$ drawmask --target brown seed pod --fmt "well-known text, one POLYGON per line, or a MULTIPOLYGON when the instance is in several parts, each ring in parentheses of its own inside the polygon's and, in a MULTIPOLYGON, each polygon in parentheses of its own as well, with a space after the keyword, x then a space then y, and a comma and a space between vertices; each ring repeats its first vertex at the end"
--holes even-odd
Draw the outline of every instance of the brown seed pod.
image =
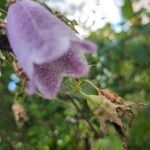
POLYGON ((124 100, 118 95, 112 91, 108 89, 102 89, 101 91, 100 89, 100 94, 98 95, 103 95, 105 97, 113 103, 118 104, 124 104, 124 100))
POLYGON ((25 123, 26 122, 30 121, 29 120, 29 119, 23 106, 17 102, 13 104, 12 107, 13 113, 15 118, 16 124, 17 122, 18 127, 22 127, 25 123))

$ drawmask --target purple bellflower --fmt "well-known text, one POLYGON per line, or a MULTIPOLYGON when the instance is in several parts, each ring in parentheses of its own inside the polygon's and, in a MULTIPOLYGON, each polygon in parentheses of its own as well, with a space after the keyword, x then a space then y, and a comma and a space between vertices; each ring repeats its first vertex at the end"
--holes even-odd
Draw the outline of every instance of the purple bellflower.
POLYGON ((77 78, 83 76, 87 75, 89 71, 89 67, 84 55, 84 53, 91 53, 97 50, 97 45, 87 40, 81 40, 74 34, 70 28, 54 15, 49 12, 48 10, 38 3, 30 0, 21 0, 23 1, 18 1, 10 6, 8 12, 7 23, 7 27, 8 37, 10 44, 17 59, 23 68, 29 79, 28 86, 27 90, 28 94, 32 94, 38 89, 43 95, 45 97, 49 99, 55 97, 60 87, 62 80, 64 76, 68 76, 77 78))

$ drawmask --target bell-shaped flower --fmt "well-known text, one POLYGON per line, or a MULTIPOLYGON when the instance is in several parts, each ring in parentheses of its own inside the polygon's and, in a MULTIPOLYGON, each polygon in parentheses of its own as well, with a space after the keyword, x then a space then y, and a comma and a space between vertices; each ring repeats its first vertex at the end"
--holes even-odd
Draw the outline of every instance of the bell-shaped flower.
POLYGON ((32 94, 38 89, 45 97, 50 98, 55 97, 60 87, 62 80, 64 76, 78 77, 83 76, 88 74, 89 68, 83 53, 90 53, 96 51, 97 45, 87 40, 82 40, 77 37, 68 26, 55 16, 51 13, 44 7, 38 3, 30 0, 21 0, 23 1, 18 1, 10 6, 8 11, 7 22, 7 27, 8 37, 10 44, 17 59, 23 68, 29 79, 28 88, 28 93, 32 94))

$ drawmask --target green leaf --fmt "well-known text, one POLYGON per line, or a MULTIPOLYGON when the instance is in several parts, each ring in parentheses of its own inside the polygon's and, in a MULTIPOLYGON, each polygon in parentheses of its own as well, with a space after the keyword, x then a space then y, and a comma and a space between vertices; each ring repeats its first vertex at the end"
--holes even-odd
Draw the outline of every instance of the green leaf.
POLYGON ((129 140, 129 148, 133 150, 138 150, 136 149, 145 150, 149 150, 150 146, 150 124, 148 120, 150 117, 150 105, 144 109, 139 114, 135 119, 132 126, 131 131, 130 137, 129 140))
POLYGON ((131 2, 130 0, 125 0, 124 3, 124 5, 122 7, 122 13, 125 19, 129 19, 133 17, 134 15, 134 14, 131 2))
POLYGON ((6 15, 5 10, 7 13, 6 8, 7 10, 6 5, 6 0, 0 0, 0 15, 1 13, 0 17, 1 19, 5 18, 6 15))

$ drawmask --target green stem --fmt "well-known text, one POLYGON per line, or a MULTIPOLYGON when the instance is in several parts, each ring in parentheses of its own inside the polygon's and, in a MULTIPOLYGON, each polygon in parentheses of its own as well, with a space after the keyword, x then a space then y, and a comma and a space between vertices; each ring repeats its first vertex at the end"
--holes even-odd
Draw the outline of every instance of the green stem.
POLYGON ((87 94, 80 90, 81 91, 79 91, 82 96, 87 100, 88 100, 92 103, 94 102, 89 98, 87 94))
POLYGON ((101 90, 91 82, 88 80, 84 79, 83 81, 89 84, 90 85, 98 92, 101 90))
POLYGON ((72 98, 71 101, 75 107, 78 112, 81 113, 82 116, 89 126, 93 132, 94 132, 97 139, 100 138, 100 135, 95 128, 86 115, 82 112, 78 106, 73 100, 72 98))
POLYGON ((7 14, 7 12, 1 8, 0 7, 0 12, 7 14))

